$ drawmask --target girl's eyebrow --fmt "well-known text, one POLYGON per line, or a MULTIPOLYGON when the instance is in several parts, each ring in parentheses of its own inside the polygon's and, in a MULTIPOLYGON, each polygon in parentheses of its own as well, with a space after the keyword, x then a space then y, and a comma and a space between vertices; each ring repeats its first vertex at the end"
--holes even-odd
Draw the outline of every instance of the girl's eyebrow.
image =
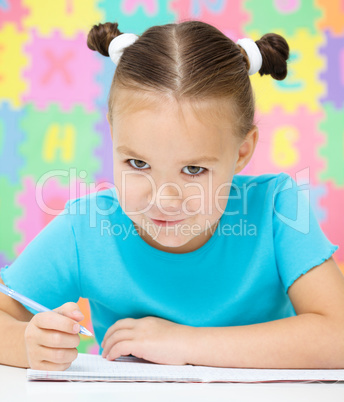
MULTIPOLYGON (((203 162, 207 162, 209 163, 213 162, 217 162, 220 160, 216 157, 212 156, 206 156, 204 155, 192 160, 182 161, 179 163, 184 164, 190 164, 188 165, 194 164, 198 164, 203 162)), ((124 146, 121 146, 117 147, 117 152, 135 157, 139 160, 146 160, 150 159, 139 155, 134 151, 123 145, 124 146)))

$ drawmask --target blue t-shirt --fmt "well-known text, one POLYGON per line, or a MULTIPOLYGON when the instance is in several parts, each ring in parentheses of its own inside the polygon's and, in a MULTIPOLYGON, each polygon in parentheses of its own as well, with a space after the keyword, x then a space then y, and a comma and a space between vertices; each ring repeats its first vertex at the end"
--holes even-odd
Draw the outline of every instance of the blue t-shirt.
POLYGON ((291 177, 285 173, 254 176, 238 175, 234 176, 226 208, 213 235, 203 246, 192 252, 177 254, 158 250, 146 243, 138 234, 131 220, 120 207, 114 188, 101 191, 67 202, 65 210, 51 221, 31 242, 12 264, 1 270, 2 279, 7 286, 52 309, 70 301, 77 302, 80 297, 89 299, 91 317, 96 340, 100 344, 108 328, 119 319, 156 316, 181 324, 199 327, 235 326, 266 322, 296 315, 287 292, 289 287, 299 276, 328 259, 338 248, 329 241, 322 231, 309 204, 307 196, 291 177))

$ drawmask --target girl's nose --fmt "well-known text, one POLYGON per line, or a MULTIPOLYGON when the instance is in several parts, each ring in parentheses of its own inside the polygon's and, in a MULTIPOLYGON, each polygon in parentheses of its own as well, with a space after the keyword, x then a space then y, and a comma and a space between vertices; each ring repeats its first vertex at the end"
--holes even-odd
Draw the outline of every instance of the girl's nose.
POLYGON ((162 211, 171 212, 180 212, 180 208, 182 204, 183 200, 182 189, 176 184, 164 184, 157 188, 156 198, 156 202, 157 207, 162 209, 162 211))

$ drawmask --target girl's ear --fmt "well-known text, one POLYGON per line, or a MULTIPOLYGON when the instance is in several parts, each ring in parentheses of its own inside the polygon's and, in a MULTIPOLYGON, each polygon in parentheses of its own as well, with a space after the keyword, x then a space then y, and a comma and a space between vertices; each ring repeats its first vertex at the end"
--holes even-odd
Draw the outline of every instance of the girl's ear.
POLYGON ((239 173, 249 162, 254 152, 259 136, 259 131, 258 129, 255 125, 247 134, 245 138, 241 144, 238 151, 238 159, 236 163, 235 174, 239 173))
POLYGON ((112 125, 109 119, 109 113, 107 113, 106 116, 107 120, 109 124, 111 136, 111 137, 113 141, 113 136, 112 125))

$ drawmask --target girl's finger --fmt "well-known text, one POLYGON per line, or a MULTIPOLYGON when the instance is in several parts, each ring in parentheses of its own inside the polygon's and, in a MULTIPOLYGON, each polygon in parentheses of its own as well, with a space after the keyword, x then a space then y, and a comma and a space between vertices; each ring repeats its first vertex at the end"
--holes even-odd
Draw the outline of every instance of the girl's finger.
POLYGON ((67 333, 74 334, 79 332, 79 325, 77 321, 58 313, 53 311, 47 312, 39 313, 34 316, 31 321, 39 328, 43 329, 47 329, 61 331, 67 333), (74 325, 77 325, 78 327, 74 329, 74 325))
POLYGON ((77 358, 78 354, 78 352, 76 348, 49 348, 42 346, 41 345, 40 353, 41 352, 43 357, 41 358, 45 361, 57 364, 64 364, 68 363, 69 364, 77 358))
POLYGON ((71 365, 71 363, 62 363, 60 364, 54 363, 47 361, 41 361, 36 367, 35 369, 39 370, 48 371, 63 371, 70 367, 71 365))
POLYGON ((116 345, 112 347, 108 354, 107 359, 110 360, 114 360, 121 356, 127 356, 134 353, 133 352, 134 342, 130 340, 126 340, 116 343, 116 345))
POLYGON ((37 339, 40 346, 51 348, 76 348, 80 342, 80 338, 78 334, 69 334, 59 331, 50 330, 46 329, 42 329, 38 328, 39 333, 37 339))
POLYGON ((119 320, 113 325, 108 329, 105 335, 101 344, 101 347, 103 347, 107 341, 108 338, 113 335, 114 332, 121 329, 133 329, 136 321, 138 321, 136 319, 128 318, 119 320))
POLYGON ((109 353, 112 348, 118 343, 124 341, 129 341, 133 339, 133 332, 132 330, 124 329, 120 329, 116 331, 109 337, 107 339, 104 343, 104 348, 102 354, 103 357, 106 357, 109 353))

